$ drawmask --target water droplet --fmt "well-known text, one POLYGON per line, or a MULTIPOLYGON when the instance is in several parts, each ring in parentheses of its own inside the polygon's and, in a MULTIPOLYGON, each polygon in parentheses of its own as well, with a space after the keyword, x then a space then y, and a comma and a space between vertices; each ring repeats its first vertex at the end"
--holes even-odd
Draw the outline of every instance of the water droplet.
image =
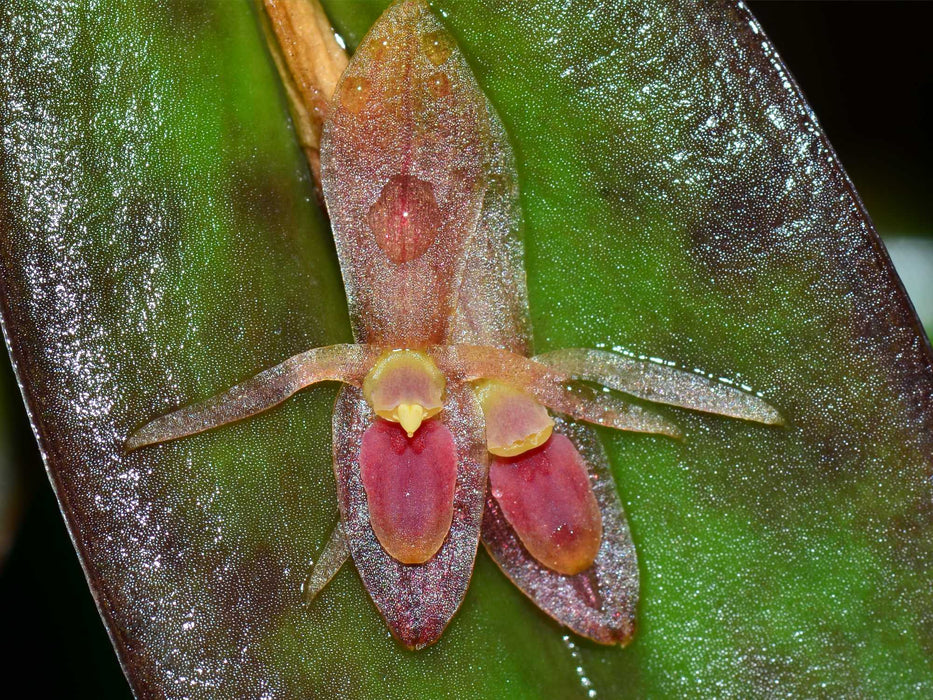
POLYGON ((422 36, 422 47, 425 54, 430 61, 436 66, 438 66, 448 59, 455 46, 453 38, 445 31, 439 30, 440 31, 430 32, 422 36))
POLYGON ((341 102, 342 106, 352 113, 357 115, 362 109, 368 100, 371 85, 369 80, 363 77, 349 76, 343 82, 341 89, 341 102))
POLYGON ((374 41, 372 51, 373 61, 379 62, 387 57, 389 50, 389 43, 387 39, 383 38, 374 41))
POLYGON ((586 690, 587 697, 592 698, 597 698, 597 692, 592 681, 587 675, 582 663, 582 655, 568 634, 561 637, 565 646, 570 652, 572 660, 577 663, 576 672, 582 689, 586 690))
POLYGON ((449 79, 445 73, 441 71, 438 71, 429 76, 427 82, 429 90, 435 98, 440 98, 448 96, 450 93, 450 84, 449 79))

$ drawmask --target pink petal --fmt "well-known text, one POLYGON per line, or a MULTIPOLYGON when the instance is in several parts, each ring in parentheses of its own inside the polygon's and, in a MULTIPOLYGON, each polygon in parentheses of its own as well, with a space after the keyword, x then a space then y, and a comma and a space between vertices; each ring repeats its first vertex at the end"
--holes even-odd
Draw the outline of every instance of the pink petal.
POLYGON ((398 423, 377 419, 364 433, 359 457, 363 484, 368 500, 371 525, 382 546, 392 557, 405 564, 420 564, 431 558, 443 544, 451 525, 457 472, 457 452, 451 432, 437 420, 426 420, 411 439, 398 423))
POLYGON ((375 416, 357 387, 345 387, 339 392, 334 411, 333 449, 338 501, 348 546, 363 583, 394 636, 408 648, 422 649, 437 640, 462 602, 471 577, 478 543, 487 481, 487 454, 483 441, 482 418, 469 386, 449 385, 445 409, 438 417, 452 432, 457 454, 457 479, 454 498, 453 520, 446 538, 437 553, 423 564, 403 564, 388 554, 374 533, 367 495, 361 478, 360 457, 364 433, 373 423, 375 416))
POLYGON ((554 434, 544 445, 514 457, 495 457, 490 466, 491 489, 509 523, 532 555, 545 566, 565 575, 577 575, 592 565, 598 552, 602 534, 600 510, 592 491, 584 462, 572 443, 564 435, 554 434))
POLYGON ((638 568, 635 550, 605 452, 591 428, 557 419, 555 430, 570 437, 584 459, 602 518, 602 540, 596 560, 590 568, 574 576, 563 575, 541 564, 527 549, 503 513, 499 503, 490 490, 487 495, 482 528, 482 537, 486 549, 505 574, 543 611, 578 634, 604 644, 626 644, 634 633, 639 584, 638 568))

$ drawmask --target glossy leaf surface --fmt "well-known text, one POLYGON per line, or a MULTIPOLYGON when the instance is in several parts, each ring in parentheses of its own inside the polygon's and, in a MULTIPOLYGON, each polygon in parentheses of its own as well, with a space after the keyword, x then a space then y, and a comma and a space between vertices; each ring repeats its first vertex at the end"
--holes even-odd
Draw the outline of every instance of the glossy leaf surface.
POLYGON ((16 456, 12 447, 14 422, 10 414, 18 409, 15 400, 15 396, 11 386, 12 374, 5 358, 0 363, 0 570, 2 570, 20 518, 23 498, 20 471, 15 461, 16 456))
MULTIPOLYGON (((313 388, 266 415, 125 458, 118 447, 129 430, 187 401, 207 397, 309 346, 350 339, 336 262, 253 10, 247 3, 137 3, 96 16, 72 3, 19 1, 0 9, 3 146, 0 263, 6 331, 61 504, 131 683, 142 697, 342 696, 383 697, 474 695, 495 697, 756 694, 908 696, 931 692, 933 642, 930 356, 906 300, 840 166, 760 29, 744 10, 727 3, 490 3, 439 1, 436 6, 509 131, 521 179, 529 285, 537 351, 606 345, 695 367, 762 390, 789 421, 785 430, 672 411, 686 439, 603 434, 642 566, 638 632, 625 650, 569 639, 481 554, 466 600, 438 645, 413 655, 390 637, 351 567, 345 567, 308 612, 299 605, 300 583, 337 517, 330 449, 331 388, 313 388)), ((332 2, 327 9, 353 46, 383 8, 380 3, 332 2)))

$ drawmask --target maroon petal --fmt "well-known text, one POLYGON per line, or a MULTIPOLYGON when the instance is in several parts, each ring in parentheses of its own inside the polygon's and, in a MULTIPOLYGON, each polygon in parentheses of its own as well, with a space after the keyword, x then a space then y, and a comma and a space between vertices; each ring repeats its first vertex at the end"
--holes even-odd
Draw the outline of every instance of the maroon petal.
POLYGON ((445 540, 452 521, 454 496, 457 476, 457 451, 451 431, 438 420, 426 420, 411 438, 399 423, 378 419, 364 432, 359 459, 362 480, 367 497, 372 527, 383 548, 398 561, 408 564, 420 564, 429 560, 440 548, 445 540))
POLYGON ((334 455, 338 502, 351 554, 365 586, 392 633, 407 647, 417 649, 430 645, 438 639, 463 600, 472 573, 479 537, 487 478, 487 455, 483 438, 481 414, 470 389, 461 385, 448 386, 448 396, 444 411, 439 416, 453 435, 458 457, 453 519, 446 539, 436 554, 424 564, 402 564, 387 553, 378 540, 371 525, 369 505, 362 481, 359 460, 364 432, 373 424, 375 417, 359 390, 352 387, 344 387, 338 396, 334 412, 334 455))
POLYGON ((513 457, 494 457, 490 465, 490 489, 507 521, 519 536, 526 549, 540 562, 558 573, 574 575, 589 569, 598 554, 602 533, 600 509, 593 492, 585 462, 570 440, 564 435, 554 433, 543 445, 513 457))
POLYGON ((604 644, 626 644, 634 632, 636 607, 638 595, 638 574, 635 550, 604 450, 592 430, 586 427, 557 419, 555 430, 570 438, 586 462, 592 487, 602 518, 602 541, 595 561, 589 569, 573 576, 563 575, 544 566, 531 555, 508 522, 490 488, 487 494, 482 530, 483 542, 488 552, 507 576, 543 611, 578 634, 604 644))

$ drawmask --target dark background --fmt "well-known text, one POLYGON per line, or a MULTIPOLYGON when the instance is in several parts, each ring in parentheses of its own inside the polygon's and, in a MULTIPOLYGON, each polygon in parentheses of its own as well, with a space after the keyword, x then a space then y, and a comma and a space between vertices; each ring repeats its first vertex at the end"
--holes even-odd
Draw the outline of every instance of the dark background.
MULTIPOLYGON (((933 4, 926 2, 828 2, 773 0, 748 2, 805 93, 863 199, 881 235, 890 239, 894 250, 905 237, 933 242, 933 208, 928 204, 933 187, 931 121, 927 105, 932 102, 933 58, 929 37, 933 4)), ((18 476, 20 517, 12 547, 0 567, 0 674, 3 678, 3 695, 18 696, 16 678, 28 684, 30 698, 130 698, 130 694, 88 590, 47 481, 7 363, 0 365, 0 418, 7 415, 13 439, 8 467, 18 476)), ((933 261, 927 260, 924 274, 933 275, 933 261)), ((921 308, 930 301, 918 297, 916 301, 921 308)))
POLYGON ((933 232, 933 207, 929 206, 933 181, 930 165, 933 148, 930 112, 933 84, 933 52, 928 31, 933 14, 933 2, 795 2, 770 0, 747 2, 796 78, 863 199, 881 235, 917 235, 930 237, 933 232))

